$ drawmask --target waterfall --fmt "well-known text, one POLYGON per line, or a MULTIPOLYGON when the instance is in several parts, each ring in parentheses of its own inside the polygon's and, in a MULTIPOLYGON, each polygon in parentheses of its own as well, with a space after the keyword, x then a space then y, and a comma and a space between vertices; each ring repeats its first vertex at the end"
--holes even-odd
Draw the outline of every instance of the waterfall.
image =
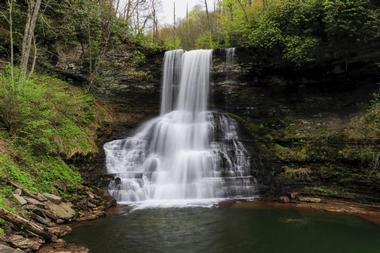
POLYGON ((164 64, 162 86, 161 114, 162 115, 169 112, 173 110, 175 98, 176 91, 178 87, 180 79, 180 74, 182 62, 182 56, 184 52, 183 50, 175 50, 171 51, 166 51, 164 58, 164 64))
POLYGON ((109 142, 104 145, 106 156, 106 167, 109 174, 115 175, 115 180, 110 183, 109 190, 113 197, 120 202, 128 202, 181 200, 208 199, 251 196, 254 190, 253 178, 250 174, 250 165, 247 151, 239 140, 236 122, 225 114, 209 111, 207 107, 212 57, 212 50, 197 50, 186 52, 177 50, 166 52, 164 62, 162 86, 162 94, 161 115, 147 122, 140 127, 135 135, 125 139, 109 142))
POLYGON ((227 67, 230 66, 231 66, 235 63, 235 59, 236 49, 234 48, 227 48, 226 50, 225 48, 226 54, 226 63, 227 67))

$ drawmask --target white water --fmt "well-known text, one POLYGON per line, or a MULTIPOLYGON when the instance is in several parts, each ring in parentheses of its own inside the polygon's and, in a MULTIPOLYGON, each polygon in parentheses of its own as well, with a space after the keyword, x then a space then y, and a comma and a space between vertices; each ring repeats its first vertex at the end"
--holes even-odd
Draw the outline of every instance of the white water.
POLYGON ((238 138, 236 122, 224 114, 207 111, 212 50, 197 50, 186 52, 176 50, 165 53, 163 74, 161 115, 154 119, 143 124, 137 131, 136 135, 120 140, 116 140, 105 144, 104 149, 106 153, 106 165, 108 173, 115 175, 116 180, 110 184, 109 191, 119 202, 128 203, 150 203, 155 206, 176 205, 186 205, 190 202, 195 203, 211 203, 222 198, 251 196, 254 190, 253 179, 250 175, 250 164, 246 149, 238 138))
POLYGON ((234 64, 235 63, 235 59, 236 49, 234 48, 227 48, 226 50, 225 48, 226 54, 226 63, 227 67, 228 67, 234 64))
POLYGON ((169 51, 165 53, 164 60, 164 64, 162 86, 161 112, 161 116, 162 115, 169 112, 173 110, 174 106, 175 98, 176 93, 178 92, 178 88, 180 80, 181 69, 182 63, 182 58, 184 51, 182 50, 175 50, 173 51, 169 51))

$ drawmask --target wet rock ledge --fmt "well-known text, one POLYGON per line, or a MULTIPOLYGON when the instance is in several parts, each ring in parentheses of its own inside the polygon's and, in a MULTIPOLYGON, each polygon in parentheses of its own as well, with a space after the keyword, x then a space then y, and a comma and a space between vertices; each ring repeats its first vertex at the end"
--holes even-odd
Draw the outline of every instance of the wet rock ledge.
POLYGON ((49 193, 35 193, 21 187, 14 183, 10 182, 14 189, 13 195, 15 203, 22 208, 15 210, 8 210, 0 208, 0 226, 2 230, 0 234, 0 252, 7 252, 11 253, 22 252, 79 252, 88 252, 87 248, 69 244, 59 238, 71 232, 71 228, 68 223, 87 221, 96 219, 105 215, 105 211, 109 208, 117 204, 107 193, 100 189, 86 186, 79 191, 68 197, 62 197, 49 193), (50 245, 43 247, 46 244, 50 245))

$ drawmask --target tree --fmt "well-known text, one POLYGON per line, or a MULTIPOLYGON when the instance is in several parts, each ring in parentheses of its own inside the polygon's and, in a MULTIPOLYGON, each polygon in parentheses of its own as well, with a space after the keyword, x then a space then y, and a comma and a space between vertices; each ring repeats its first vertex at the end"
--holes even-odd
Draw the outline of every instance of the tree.
POLYGON ((10 38, 10 45, 11 59, 10 64, 11 62, 11 72, 12 84, 14 81, 14 48, 13 43, 14 45, 13 32, 13 0, 8 0, 9 16, 9 20, 8 18, 9 23, 9 27, 10 31, 9 30, 10 38))
POLYGON ((32 40, 36 38, 34 38, 34 33, 38 16, 41 4, 41 0, 27 0, 28 7, 27 18, 24 33, 22 45, 21 61, 21 73, 24 77, 26 74, 28 69, 28 65, 32 44, 32 40))

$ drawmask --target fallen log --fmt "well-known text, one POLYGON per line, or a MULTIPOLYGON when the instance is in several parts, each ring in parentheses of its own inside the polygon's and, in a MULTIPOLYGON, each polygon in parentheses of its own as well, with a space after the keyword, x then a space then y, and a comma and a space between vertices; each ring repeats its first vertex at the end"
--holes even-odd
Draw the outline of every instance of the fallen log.
POLYGON ((39 225, 34 222, 28 220, 14 213, 8 211, 2 208, 0 208, 0 217, 5 220, 15 225, 21 229, 26 230, 35 234, 49 241, 55 241, 58 239, 57 238, 53 233, 49 232, 47 228, 39 225))

